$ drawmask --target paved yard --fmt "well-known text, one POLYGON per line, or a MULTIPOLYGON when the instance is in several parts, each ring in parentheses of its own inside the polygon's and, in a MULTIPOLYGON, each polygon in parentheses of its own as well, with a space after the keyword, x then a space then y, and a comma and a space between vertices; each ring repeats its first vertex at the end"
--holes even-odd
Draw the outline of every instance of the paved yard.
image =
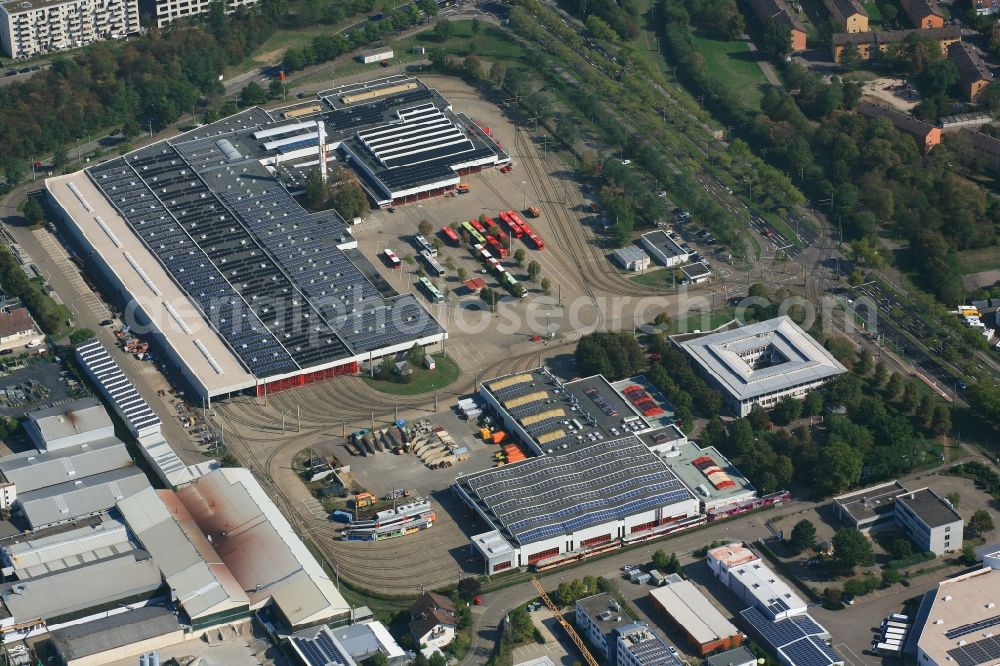
POLYGON ((570 666, 579 661, 576 648, 572 643, 549 610, 544 606, 539 610, 531 613, 532 618, 544 638, 544 644, 532 643, 518 647, 513 650, 513 661, 515 665, 547 656, 557 665, 570 666))

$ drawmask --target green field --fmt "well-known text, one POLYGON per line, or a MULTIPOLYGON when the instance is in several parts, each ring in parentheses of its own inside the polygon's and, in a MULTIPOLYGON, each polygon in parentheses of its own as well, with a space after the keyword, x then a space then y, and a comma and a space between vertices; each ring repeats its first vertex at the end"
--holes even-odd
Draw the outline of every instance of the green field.
POLYGON ((961 268, 963 274, 967 274, 996 269, 1000 269, 1000 246, 993 246, 974 250, 959 251, 958 256, 961 268))
POLYGON ((678 276, 675 282, 673 275, 673 271, 667 267, 663 269, 657 269, 649 271, 629 277, 634 282, 646 286, 671 287, 681 286, 682 278, 678 276))
POLYGON ((696 32, 693 36, 694 43, 705 60, 709 70, 717 80, 727 85, 731 92, 752 108, 759 108, 763 95, 760 87, 767 83, 765 77, 755 61, 745 42, 739 40, 725 41, 698 35, 696 32))
POLYGON ((436 369, 428 370, 422 367, 414 368, 408 382, 403 382, 399 377, 392 380, 373 379, 365 376, 364 381, 371 387, 381 392, 396 395, 415 395, 440 389, 449 385, 458 378, 460 371, 456 363, 444 354, 435 354, 436 369))
POLYGON ((696 330, 705 331, 713 330, 731 321, 734 317, 735 308, 725 306, 707 313, 703 313, 699 311, 694 311, 684 319, 679 321, 676 326, 671 325, 671 333, 690 333, 696 330))
MULTIPOLYGON (((500 28, 483 23, 478 33, 473 33, 471 20, 452 21, 452 36, 444 41, 436 41, 429 30, 423 31, 405 38, 390 42, 395 55, 387 69, 375 64, 363 64, 353 59, 353 54, 337 58, 336 77, 343 77, 367 71, 377 74, 387 72, 395 73, 403 66, 413 63, 427 61, 430 51, 435 48, 441 48, 450 55, 457 58, 473 55, 488 62, 500 60, 509 65, 515 65, 523 56, 523 49, 516 43, 510 40, 500 28), (413 53, 413 47, 424 47, 426 54, 413 53)), ((328 83, 331 77, 327 73, 296 78, 295 83, 296 87, 315 83, 328 83)))

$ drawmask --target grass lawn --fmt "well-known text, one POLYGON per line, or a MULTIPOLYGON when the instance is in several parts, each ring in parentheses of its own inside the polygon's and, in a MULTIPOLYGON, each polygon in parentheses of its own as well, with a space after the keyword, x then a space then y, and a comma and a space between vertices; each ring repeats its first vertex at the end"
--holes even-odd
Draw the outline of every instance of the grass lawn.
POLYGON ((704 331, 713 330, 725 324, 733 319, 735 315, 735 308, 727 306, 705 313, 698 311, 693 311, 684 319, 678 321, 676 326, 671 326, 671 333, 689 333, 697 330, 704 331))
POLYGON ((638 284, 647 286, 670 287, 677 287, 681 285, 682 281, 682 277, 678 276, 675 283, 673 276, 674 271, 670 268, 658 268, 643 273, 630 276, 630 280, 638 284))
POLYGON ((962 271, 965 274, 973 273, 1000 268, 1000 246, 993 246, 974 250, 959 251, 958 255, 962 271))
POLYGON ((753 109, 759 108, 763 95, 760 87, 767 82, 746 43, 740 40, 726 41, 699 35, 695 33, 692 39, 715 78, 729 87, 731 92, 753 109))
POLYGON ((374 379, 364 376, 364 381, 371 387, 381 392, 396 395, 414 395, 440 389, 449 385, 458 378, 460 371, 456 363, 444 354, 433 354, 436 364, 435 370, 428 370, 422 367, 414 369, 409 382, 374 379))

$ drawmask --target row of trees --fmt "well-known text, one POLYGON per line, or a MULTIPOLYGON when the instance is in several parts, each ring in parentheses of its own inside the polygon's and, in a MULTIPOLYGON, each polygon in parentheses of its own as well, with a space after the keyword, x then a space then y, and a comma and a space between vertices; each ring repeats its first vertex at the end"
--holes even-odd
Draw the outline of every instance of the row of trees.
POLYGON ((57 303, 42 290, 40 283, 33 283, 27 276, 17 260, 5 246, 0 246, 0 284, 7 295, 18 297, 27 308, 44 331, 50 334, 55 333, 62 329, 70 314, 66 306, 57 303))
MULTIPOLYGON (((283 67, 289 72, 300 70, 310 65, 324 63, 344 54, 377 41, 390 34, 415 25, 426 16, 435 16, 438 10, 436 0, 419 0, 421 1, 402 6, 376 20, 370 20, 365 26, 343 33, 317 35, 308 46, 300 47, 293 47, 286 50, 283 59, 283 67)), ((329 5, 339 4, 334 2, 329 5)))
POLYGON ((219 77, 226 67, 239 62, 271 35, 283 16, 283 4, 278 0, 264 0, 251 10, 242 9, 225 17, 221 3, 214 3, 202 26, 193 26, 182 22, 160 31, 152 28, 145 36, 125 42, 102 42, 74 54, 57 56, 50 67, 25 81, 4 86, 0 90, 0 142, 5 148, 0 157, 0 165, 10 182, 20 179, 32 160, 49 151, 65 157, 64 146, 118 123, 128 138, 150 124, 160 128, 177 120, 182 112, 192 112, 223 92, 219 77))

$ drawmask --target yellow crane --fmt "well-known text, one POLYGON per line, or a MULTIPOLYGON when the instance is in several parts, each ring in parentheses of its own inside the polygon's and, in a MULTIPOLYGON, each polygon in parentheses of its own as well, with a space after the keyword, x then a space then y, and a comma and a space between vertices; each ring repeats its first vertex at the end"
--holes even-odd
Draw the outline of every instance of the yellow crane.
POLYGON ((570 623, 566 621, 561 612, 550 598, 537 578, 532 577, 531 581, 543 601, 556 619, 579 650, 588 666, 599 666, 599 664, 590 652, 581 638, 570 623))

